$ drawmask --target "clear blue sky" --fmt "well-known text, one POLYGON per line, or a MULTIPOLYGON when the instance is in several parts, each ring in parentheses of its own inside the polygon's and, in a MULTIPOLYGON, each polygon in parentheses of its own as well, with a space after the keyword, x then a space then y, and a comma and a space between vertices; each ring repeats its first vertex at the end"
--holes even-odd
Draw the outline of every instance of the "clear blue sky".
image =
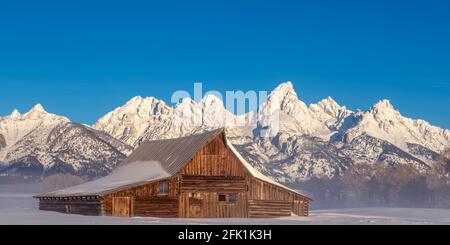
POLYGON ((204 82, 205 89, 230 90, 270 90, 283 81, 292 80, 302 100, 308 103, 315 102, 329 95, 351 109, 367 109, 380 99, 387 98, 406 116, 424 119, 443 127, 450 128, 450 0, 396 1, 375 0, 361 1, 264 1, 260 0, 196 1, 44 1, 2 0, 0 6, 0 115, 5 115, 17 107, 22 113, 40 101, 50 112, 66 115, 76 122, 92 123, 103 115, 136 95, 153 96, 169 101, 172 92, 179 89, 192 90, 193 82, 204 82))

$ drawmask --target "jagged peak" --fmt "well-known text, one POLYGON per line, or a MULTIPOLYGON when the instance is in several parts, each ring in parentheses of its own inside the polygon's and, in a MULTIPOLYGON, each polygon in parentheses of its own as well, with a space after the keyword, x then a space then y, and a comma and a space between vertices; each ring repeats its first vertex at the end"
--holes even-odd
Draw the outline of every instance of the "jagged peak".
POLYGON ((130 102, 138 102, 142 101, 143 97, 141 96, 135 96, 128 101, 130 102))
POLYGON ((322 100, 317 104, 323 106, 342 107, 332 98, 333 97, 328 96, 328 97, 322 100))
POLYGON ((282 83, 275 89, 294 89, 294 87, 292 81, 287 81, 282 83))
POLYGON ((189 97, 186 97, 182 99, 180 103, 179 101, 175 106, 175 108, 183 108, 187 106, 189 107, 190 106, 198 106, 198 103, 196 101, 189 97))
POLYGON ((217 95, 211 94, 207 94, 206 97, 205 95, 201 101, 201 103, 205 104, 209 104, 209 105, 214 103, 218 103, 223 104, 222 98, 221 100, 217 95))
POLYGON ((310 104, 309 107, 310 110, 315 111, 319 108, 322 110, 329 112, 333 111, 333 114, 337 113, 341 110, 346 110, 346 107, 343 107, 338 104, 332 97, 328 96, 328 97, 320 101, 316 104, 310 104))
POLYGON ((115 109, 113 112, 120 113, 127 113, 131 111, 133 112, 138 111, 144 112, 148 111, 153 110, 157 107, 168 107, 165 103, 164 101, 156 99, 155 97, 148 97, 136 96, 131 99, 124 105, 115 109))
POLYGON ((281 84, 273 90, 270 94, 268 98, 268 104, 272 103, 289 104, 300 102, 304 104, 304 103, 300 101, 292 83, 292 82, 288 81, 281 84))
POLYGON ((44 107, 43 108, 42 104, 39 103, 37 104, 32 108, 30 112, 43 112, 45 113, 46 111, 44 107))
POLYGON ((9 118, 13 119, 17 119, 21 118, 21 116, 20 112, 16 109, 14 109, 10 115, 9 118))
POLYGON ((141 104, 144 106, 155 106, 161 104, 165 106, 166 104, 165 102, 154 97, 147 97, 143 99, 141 104))
POLYGON ((282 94, 286 95, 291 92, 295 92, 293 84, 290 80, 279 85, 271 92, 271 96, 277 95, 278 94, 282 94))
POLYGON ((48 114, 46 110, 45 111, 44 107, 39 103, 33 107, 26 113, 23 116, 23 118, 27 118, 34 117, 37 115, 46 114, 48 114))
POLYGON ((196 104, 196 101, 189 97, 184 97, 186 98, 183 98, 179 104, 196 104))
POLYGON ((197 105, 201 104, 205 104, 209 102, 219 102, 223 103, 223 102, 217 95, 211 94, 207 94, 199 101, 197 101, 190 97, 185 97, 181 99, 181 102, 177 103, 177 105, 182 104, 197 104, 197 105))
POLYGON ((43 106, 39 103, 38 103, 26 113, 21 116, 21 119, 46 119, 50 121, 65 121, 70 122, 70 120, 66 117, 54 114, 47 112, 43 106))
POLYGON ((159 100, 154 97, 149 97, 135 96, 126 103, 126 105, 140 105, 144 103, 160 102, 160 100, 159 100))
POLYGON ((389 111, 396 111, 395 107, 391 104, 390 100, 386 99, 382 99, 384 100, 381 100, 371 107, 370 111, 372 112, 389 111))

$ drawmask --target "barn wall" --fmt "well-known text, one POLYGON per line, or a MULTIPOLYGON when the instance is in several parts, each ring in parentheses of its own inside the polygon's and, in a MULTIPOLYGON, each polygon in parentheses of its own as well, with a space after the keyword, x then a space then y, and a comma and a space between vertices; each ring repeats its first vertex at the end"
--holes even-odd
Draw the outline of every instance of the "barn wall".
POLYGON ((183 176, 181 179, 181 183, 180 188, 181 192, 210 192, 233 193, 246 192, 248 188, 245 177, 226 177, 194 176, 183 176))
POLYGON ((246 179, 246 171, 235 155, 225 146, 223 135, 220 134, 203 147, 181 171, 179 216, 186 218, 222 218, 247 217, 247 197, 246 192, 248 189, 246 179), (237 199, 235 203, 223 202, 219 202, 219 195, 236 195, 237 199))
POLYGON ((243 167, 239 161, 234 155, 226 146, 223 139, 223 135, 219 135, 210 142, 203 147, 183 169, 181 172, 182 175, 191 176, 221 176, 225 177, 230 176, 236 176, 245 177, 246 173, 243 167))
POLYGON ((259 217, 274 217, 289 216, 293 214, 304 216, 307 211, 307 199, 296 194, 274 185, 257 179, 249 175, 249 174, 238 158, 225 144, 223 136, 219 135, 200 150, 181 172, 181 176, 180 217, 184 217, 199 216, 207 218, 248 217, 248 216, 259 217), (231 206, 221 205, 218 201, 218 194, 233 193, 243 195, 235 206, 231 206), (200 211, 198 206, 191 209, 189 202, 189 195, 192 193, 197 193, 201 195, 203 201, 200 211), (299 200, 297 205, 294 200, 299 200))
POLYGON ((66 213, 83 215, 96 216, 101 215, 101 202, 98 200, 79 200, 75 199, 71 200, 58 200, 54 199, 50 200, 40 199, 39 206, 39 210, 49 211, 53 211, 62 213, 66 213))
POLYGON ((247 217, 247 194, 246 196, 247 186, 246 179, 243 177, 233 177, 203 176, 182 176, 181 181, 181 187, 179 216, 186 218, 222 218, 247 217), (237 198, 236 202, 232 203, 219 201, 219 195, 225 195, 228 199, 231 195, 235 195, 237 198))
POLYGON ((249 217, 260 217, 289 216, 293 214, 300 216, 309 216, 309 199, 300 195, 294 193, 272 184, 260 180, 250 176, 247 181, 249 186, 248 198, 249 202, 249 217), (286 212, 286 207, 290 207, 290 213, 286 212), (280 210, 277 215, 276 210, 280 210))
MULTIPOLYGON (((141 210, 145 206, 154 208, 156 214, 159 208, 161 210, 168 208, 168 205, 174 200, 178 200, 179 182, 178 178, 173 178, 169 180, 169 191, 168 195, 160 195, 159 189, 162 181, 158 182, 151 183, 136 187, 120 191, 103 196, 102 201, 102 215, 112 215, 112 203, 114 197, 131 197, 133 200, 133 206, 134 216, 151 216, 149 212, 146 213, 141 210)), ((171 210, 175 207, 171 206, 170 208, 171 210)))
POLYGON ((277 186, 260 180, 253 177, 249 177, 247 181, 248 181, 249 189, 248 196, 249 194, 249 200, 276 200, 293 201, 295 194, 282 188, 277 186))
POLYGON ((177 218, 179 213, 179 205, 178 198, 164 197, 151 197, 149 198, 140 198, 134 199, 133 214, 134 216, 143 217, 150 217, 171 218, 177 218))
POLYGON ((302 198, 295 198, 293 203, 292 210, 295 215, 300 216, 309 216, 309 205, 310 201, 306 199, 302 198))
POLYGON ((179 217, 184 218, 233 218, 246 217, 248 216, 247 209, 247 197, 245 192, 237 193, 237 201, 234 203, 223 202, 219 202, 218 197, 221 193, 211 192, 202 192, 197 194, 201 201, 199 202, 191 199, 190 193, 181 193, 180 198, 179 217))
POLYGON ((292 201, 285 201, 265 200, 249 200, 249 218, 270 218, 283 217, 287 217, 292 215, 292 201))

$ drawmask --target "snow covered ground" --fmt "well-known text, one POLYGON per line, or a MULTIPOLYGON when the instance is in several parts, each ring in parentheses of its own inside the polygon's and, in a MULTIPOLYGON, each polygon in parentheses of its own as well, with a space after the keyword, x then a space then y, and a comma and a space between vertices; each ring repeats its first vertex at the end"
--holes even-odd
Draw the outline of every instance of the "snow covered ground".
POLYGON ((172 219, 150 218, 128 218, 106 217, 89 217, 74 215, 68 215, 51 212, 40 211, 37 207, 38 203, 31 197, 39 190, 37 186, 30 188, 30 186, 18 185, 14 186, 8 185, 0 185, 0 225, 207 225, 211 224, 228 225, 279 225, 283 224, 290 225, 323 225, 327 224, 336 225, 389 225, 393 224, 416 225, 428 225, 432 224, 445 225, 450 225, 450 210, 428 209, 386 208, 367 208, 311 211, 311 217, 293 217, 274 219, 172 219))

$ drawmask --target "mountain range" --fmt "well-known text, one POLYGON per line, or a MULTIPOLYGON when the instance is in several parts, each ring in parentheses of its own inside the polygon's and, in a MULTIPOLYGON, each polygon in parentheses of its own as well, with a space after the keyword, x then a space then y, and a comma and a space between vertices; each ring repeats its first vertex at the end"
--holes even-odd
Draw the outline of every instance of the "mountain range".
POLYGON ((262 172, 281 182, 290 183, 300 182, 311 177, 333 177, 344 173, 347 168, 357 163, 369 164, 380 163, 392 165, 408 164, 425 173, 439 159, 439 152, 450 146, 450 131, 430 124, 422 120, 415 120, 405 117, 387 100, 382 100, 366 111, 352 111, 340 105, 330 97, 310 106, 300 100, 291 82, 285 82, 274 89, 256 111, 241 115, 236 115, 226 109, 223 102, 213 95, 207 95, 199 102, 186 98, 173 107, 153 97, 144 98, 138 96, 104 116, 91 126, 72 123, 65 117, 48 113, 40 104, 22 115, 16 110, 8 116, 0 118, 0 163, 0 173, 4 175, 39 175, 43 176, 59 172, 70 173, 94 178, 108 173, 135 148, 145 141, 178 137, 226 126, 229 138, 246 159, 262 172), (273 134, 267 135, 267 122, 274 114, 275 110, 279 120, 279 125, 273 134))
POLYGON ((42 105, 38 104, 22 116, 16 109, 7 117, 0 118, 0 162, 2 162, 0 169, 3 175, 13 176, 17 175, 27 177, 49 175, 56 173, 69 173, 82 176, 95 177, 109 172, 132 151, 132 148, 104 132, 98 131, 90 127, 70 122, 68 118, 46 112, 42 105))

